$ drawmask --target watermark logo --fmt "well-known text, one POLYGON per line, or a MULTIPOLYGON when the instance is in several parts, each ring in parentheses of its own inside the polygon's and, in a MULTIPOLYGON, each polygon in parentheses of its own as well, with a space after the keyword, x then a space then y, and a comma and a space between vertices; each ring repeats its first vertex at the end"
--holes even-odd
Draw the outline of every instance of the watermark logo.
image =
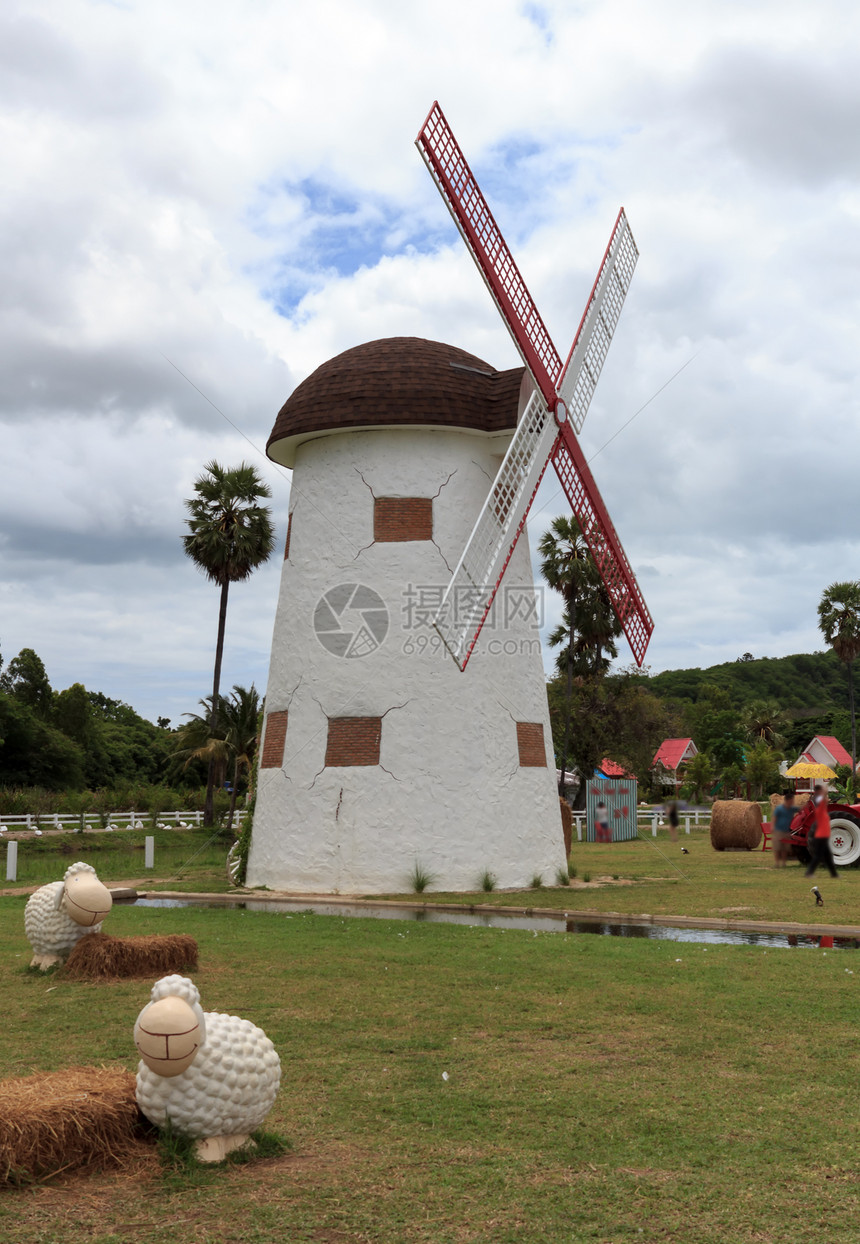
MULTIPOLYGON (((545 624, 545 599, 543 586, 508 585, 503 582, 484 621, 485 629, 505 629, 519 622, 537 629, 545 624)), ((447 584, 408 584, 403 591, 401 608, 403 629, 409 631, 432 625, 433 620, 440 609, 447 584)), ((446 606, 447 619, 451 624, 479 622, 493 593, 492 585, 457 585, 449 597, 446 606)))
POLYGON ((364 657, 376 651, 385 640, 389 627, 389 613, 381 596, 373 589, 359 583, 345 583, 332 588, 319 599, 314 612, 314 631, 321 644, 333 655, 350 659, 364 657))

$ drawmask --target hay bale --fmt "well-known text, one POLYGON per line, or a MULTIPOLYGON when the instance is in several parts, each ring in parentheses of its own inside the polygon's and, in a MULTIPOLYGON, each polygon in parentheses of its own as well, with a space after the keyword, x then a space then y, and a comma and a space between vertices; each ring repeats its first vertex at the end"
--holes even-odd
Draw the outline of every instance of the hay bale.
POLYGON ((140 978, 158 978, 165 975, 196 969, 198 965, 198 943, 189 935, 154 935, 123 938, 100 933, 89 935, 81 940, 70 954, 62 971, 63 976, 74 980, 107 981, 140 978))
MULTIPOLYGON (((794 805, 796 809, 799 809, 807 803, 811 797, 810 792, 800 792, 795 795, 794 805)), ((783 794, 771 794, 769 800, 772 814, 775 807, 783 802, 783 794)))
POLYGON ((88 1165, 115 1166, 127 1160, 139 1145, 141 1121, 135 1095, 135 1075, 123 1069, 80 1067, 53 1073, 44 1073, 0 1081, 0 1186, 24 1183, 88 1165))
POLYGON ((565 850, 565 859, 569 858, 572 846, 573 817, 570 805, 565 798, 559 797, 560 811, 565 850))
POLYGON ((713 803, 710 827, 711 844, 714 849, 720 851, 727 849, 756 849, 762 842, 762 813, 759 803, 736 800, 717 800, 713 803))

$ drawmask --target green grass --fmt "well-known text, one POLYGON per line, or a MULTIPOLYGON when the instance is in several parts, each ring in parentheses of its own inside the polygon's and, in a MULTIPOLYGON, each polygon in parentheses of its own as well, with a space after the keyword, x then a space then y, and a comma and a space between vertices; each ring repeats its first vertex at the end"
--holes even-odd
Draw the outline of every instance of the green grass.
POLYGON ((428 887, 432 886, 435 880, 435 875, 416 861, 414 865, 410 878, 411 886, 414 893, 423 893, 428 887))
POLYGON ((259 1129, 250 1135, 252 1143, 231 1151, 221 1163, 204 1163, 199 1160, 196 1153, 194 1140, 173 1130, 172 1125, 168 1125, 157 1132, 156 1145, 162 1170, 161 1180, 164 1187, 179 1191, 208 1184, 218 1179, 225 1166, 248 1164, 262 1159, 279 1157, 290 1150, 290 1145, 281 1137, 259 1129))
POLYGON ((843 869, 837 882, 820 869, 814 879, 824 894, 825 906, 817 909, 809 888, 814 882, 804 877, 804 867, 791 860, 785 869, 774 869, 772 852, 715 852, 706 831, 689 835, 681 833, 677 845, 672 843, 667 834, 614 844, 573 843, 569 871, 574 884, 516 891, 504 890, 463 894, 438 890, 426 896, 428 902, 458 903, 587 910, 596 912, 643 913, 775 921, 820 922, 860 926, 860 869, 843 869), (578 887, 575 878, 590 882, 587 889, 578 887), (688 846, 689 855, 681 854, 681 845, 688 846))
POLYGON ((185 830, 117 830, 112 833, 54 834, 19 841, 17 881, 5 883, 6 847, 0 847, 0 888, 37 885, 60 879, 68 865, 80 858, 93 865, 104 882, 142 878, 148 888, 201 889, 223 892, 230 888, 226 876, 226 857, 230 842, 225 838, 213 835, 212 830, 196 829, 185 830), (150 874, 144 867, 144 839, 149 835, 155 838, 155 867, 150 874))
MULTIPOLYGON (((276 1044, 283 1064, 282 1092, 263 1127, 289 1140, 291 1153, 219 1171, 199 1187, 195 1179, 166 1179, 158 1167, 127 1179, 109 1173, 7 1193, 0 1198, 0 1234, 5 1244, 236 1241, 416 1244, 665 1244, 855 1244, 857 1232, 855 1049, 860 959, 851 952, 711 946, 384 921, 218 910, 117 908, 107 926, 116 935, 188 931, 201 943, 201 969, 195 976, 207 1009, 233 1011, 261 1025, 276 1044)), ((135 1065, 131 1025, 149 993, 146 981, 94 987, 27 972, 21 897, 0 899, 0 970, 3 992, 0 1062, 7 1076, 83 1063, 135 1065)))

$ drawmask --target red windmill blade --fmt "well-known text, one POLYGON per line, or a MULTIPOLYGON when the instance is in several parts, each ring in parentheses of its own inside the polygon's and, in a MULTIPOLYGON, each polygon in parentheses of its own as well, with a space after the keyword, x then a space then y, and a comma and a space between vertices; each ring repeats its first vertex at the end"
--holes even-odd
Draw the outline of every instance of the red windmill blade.
POLYGON ((567 361, 563 363, 464 156, 437 102, 415 141, 503 317, 536 388, 520 420, 508 450, 433 622, 461 669, 465 669, 515 547, 546 466, 551 461, 597 565, 614 610, 638 664, 642 664, 654 624, 569 420, 568 409, 578 432, 582 427, 639 256, 622 208, 619 214, 567 361))

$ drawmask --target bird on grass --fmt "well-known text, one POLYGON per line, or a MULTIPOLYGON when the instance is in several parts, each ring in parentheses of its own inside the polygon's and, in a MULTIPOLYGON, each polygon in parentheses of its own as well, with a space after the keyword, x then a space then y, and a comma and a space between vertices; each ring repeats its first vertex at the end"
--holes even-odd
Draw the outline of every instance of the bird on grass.
POLYGON ((681 849, 682 853, 686 855, 689 854, 689 850, 685 847, 682 846, 681 849))
POLYGON ((816 906, 823 906, 824 904, 823 898, 818 887, 814 886, 811 888, 811 892, 815 895, 816 901, 816 906))

